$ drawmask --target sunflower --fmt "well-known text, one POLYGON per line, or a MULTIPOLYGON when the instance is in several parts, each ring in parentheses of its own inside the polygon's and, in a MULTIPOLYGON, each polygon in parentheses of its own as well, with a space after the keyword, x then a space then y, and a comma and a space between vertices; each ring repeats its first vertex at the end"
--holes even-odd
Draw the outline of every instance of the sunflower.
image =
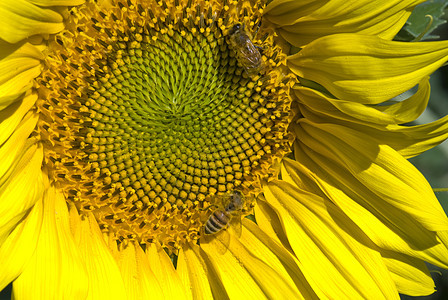
POLYGON ((434 285, 425 262, 448 269, 448 220, 424 177, 406 160, 435 146, 448 137, 448 117, 420 126, 402 126, 420 116, 429 100, 429 76, 448 59, 448 42, 398 42, 392 40, 420 1, 310 0, 243 1, 161 0, 2 0, 0 7, 0 203, 0 290, 12 282, 14 299, 261 299, 265 298, 398 299, 400 294, 427 295, 434 292, 434 285), (415 92, 403 101, 393 103, 392 98, 415 87, 415 92))

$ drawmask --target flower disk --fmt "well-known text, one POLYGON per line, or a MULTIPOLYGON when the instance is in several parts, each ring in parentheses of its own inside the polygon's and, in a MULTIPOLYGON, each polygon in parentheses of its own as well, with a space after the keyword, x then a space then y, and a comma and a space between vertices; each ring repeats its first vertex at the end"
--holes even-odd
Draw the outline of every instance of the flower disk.
MULTIPOLYGON (((219 205, 216 195, 225 194, 237 189, 247 196, 259 192, 259 180, 275 174, 275 163, 288 152, 291 141, 287 128, 292 118, 289 96, 291 81, 282 71, 285 59, 279 46, 275 45, 273 35, 260 24, 262 8, 257 2, 246 7, 234 2, 226 4, 208 1, 193 3, 166 2, 135 4, 131 1, 118 1, 106 9, 91 1, 81 9, 73 8, 66 29, 51 40, 43 72, 36 84, 40 97, 38 105, 41 116, 35 135, 41 136, 46 152, 44 168, 57 186, 63 190, 67 200, 75 204, 81 214, 93 213, 103 231, 113 234, 118 241, 135 240, 142 244, 157 240, 172 253, 184 243, 198 238, 212 207, 219 205), (255 75, 245 68, 238 50, 229 41, 229 31, 237 23, 241 23, 247 31, 254 35, 252 42, 261 48, 263 68, 255 75)), ((253 202, 247 200, 241 216, 249 214, 253 202)))

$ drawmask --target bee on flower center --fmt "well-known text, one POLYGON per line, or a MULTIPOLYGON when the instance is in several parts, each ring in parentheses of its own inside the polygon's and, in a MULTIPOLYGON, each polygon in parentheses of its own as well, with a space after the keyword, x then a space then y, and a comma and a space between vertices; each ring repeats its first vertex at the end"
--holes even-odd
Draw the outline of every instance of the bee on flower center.
POLYGON ((263 62, 262 57, 259 51, 260 47, 254 45, 251 39, 251 36, 249 32, 245 31, 244 27, 240 24, 236 24, 230 29, 229 34, 229 39, 231 46, 236 53, 236 56, 238 60, 250 76, 258 74, 262 70, 264 66, 263 62))

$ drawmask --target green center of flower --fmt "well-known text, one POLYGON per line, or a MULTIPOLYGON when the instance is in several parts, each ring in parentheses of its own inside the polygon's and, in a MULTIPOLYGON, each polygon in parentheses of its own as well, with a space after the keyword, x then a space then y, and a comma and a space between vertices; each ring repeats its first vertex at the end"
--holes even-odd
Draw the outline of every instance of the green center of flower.
POLYGON ((65 30, 53 38, 50 43, 46 68, 38 81, 40 120, 37 131, 46 146, 45 167, 50 177, 65 193, 67 200, 74 203, 81 214, 92 211, 103 231, 114 233, 118 241, 136 240, 140 243, 157 241, 172 252, 184 243, 198 238, 213 208, 219 206, 218 196, 238 190, 247 196, 240 216, 248 215, 253 205, 251 195, 259 193, 259 179, 275 175, 274 163, 289 150, 290 138, 286 131, 290 120, 289 79, 282 76, 281 65, 284 58, 267 28, 259 27, 261 7, 254 3, 247 7, 237 3, 189 2, 185 4, 163 2, 159 5, 134 5, 132 1, 118 1, 106 9, 92 1, 79 9, 73 9, 65 30), (243 24, 240 39, 251 47, 257 45, 263 49, 256 62, 264 67, 253 71, 244 60, 253 58, 232 42, 230 30, 237 23, 243 24), (255 32, 266 37, 262 40, 250 37, 255 32))

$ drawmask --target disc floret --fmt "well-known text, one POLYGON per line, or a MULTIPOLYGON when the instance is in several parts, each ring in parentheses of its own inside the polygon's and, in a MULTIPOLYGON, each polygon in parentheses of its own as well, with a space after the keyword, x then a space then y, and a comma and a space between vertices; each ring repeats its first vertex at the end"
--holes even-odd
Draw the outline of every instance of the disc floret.
MULTIPOLYGON (((118 241, 135 240, 142 244, 158 241, 171 252, 188 241, 197 239, 214 203, 214 196, 238 189, 247 195, 259 192, 259 180, 275 175, 274 164, 288 151, 291 140, 286 130, 291 119, 289 92, 290 79, 283 76, 284 54, 275 44, 269 28, 260 27, 262 4, 253 2, 253 7, 243 7, 235 1, 223 6, 219 3, 204 1, 182 5, 167 2, 142 4, 116 0, 112 8, 105 9, 92 0, 79 9, 73 8, 65 30, 50 39, 45 69, 36 84, 41 100, 37 104, 41 116, 36 133, 43 140, 46 152, 44 166, 53 182, 62 189, 68 201, 73 203, 81 214, 92 212, 104 232, 113 233, 118 241), (263 70, 256 74, 246 73, 227 36, 227 32, 236 22, 244 22, 245 26, 265 39, 254 38, 253 42, 263 48, 263 70)), ((254 201, 246 201, 242 214, 249 214, 254 201)))

